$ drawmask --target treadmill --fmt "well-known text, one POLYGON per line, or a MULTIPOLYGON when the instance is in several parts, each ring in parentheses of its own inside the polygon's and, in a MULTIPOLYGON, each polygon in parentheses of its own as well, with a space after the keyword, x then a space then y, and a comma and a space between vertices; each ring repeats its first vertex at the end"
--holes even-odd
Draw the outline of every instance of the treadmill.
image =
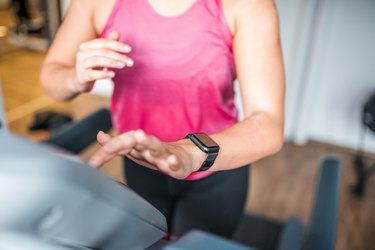
MULTIPOLYGON (((110 112, 106 109, 101 109, 82 120, 65 126, 45 141, 41 142, 34 142, 11 133, 7 127, 3 105, 0 81, 0 250, 7 250, 136 250, 140 249, 157 250, 248 250, 257 249, 244 243, 227 239, 198 230, 192 230, 174 241, 168 241, 164 238, 167 233, 167 225, 165 217, 154 207, 127 186, 113 179, 97 169, 91 167, 81 158, 76 155, 94 141, 98 130, 106 131, 111 128, 110 112)), ((335 245, 340 179, 340 164, 338 159, 330 157, 322 162, 310 224, 306 232, 300 221, 294 220, 290 223, 285 223, 277 244, 279 250, 320 249, 334 250, 335 245)), ((244 228, 243 235, 251 234, 248 229, 244 228)))

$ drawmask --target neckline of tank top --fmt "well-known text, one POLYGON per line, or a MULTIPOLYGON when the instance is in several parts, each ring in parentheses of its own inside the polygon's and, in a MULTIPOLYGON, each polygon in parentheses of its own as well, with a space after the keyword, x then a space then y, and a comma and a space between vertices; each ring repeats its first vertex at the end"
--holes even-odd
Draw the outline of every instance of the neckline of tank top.
MULTIPOLYGON (((181 18, 189 14, 198 4, 201 0, 196 0, 185 10, 179 14, 170 16, 164 15, 155 10, 155 9, 149 1, 150 0, 141 0, 149 9, 154 15, 164 19, 176 19, 181 18)), ((136 0, 138 1, 140 0, 136 0)))

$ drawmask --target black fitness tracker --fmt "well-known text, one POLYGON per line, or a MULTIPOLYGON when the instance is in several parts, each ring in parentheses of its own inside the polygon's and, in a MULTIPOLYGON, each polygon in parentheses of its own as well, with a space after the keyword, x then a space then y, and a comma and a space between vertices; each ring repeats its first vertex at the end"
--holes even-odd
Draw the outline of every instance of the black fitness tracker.
POLYGON ((214 163, 217 156, 220 148, 218 144, 210 138, 207 134, 203 133, 192 133, 194 134, 189 134, 184 138, 189 138, 199 149, 206 153, 207 153, 207 157, 205 161, 202 164, 199 170, 196 171, 205 171, 209 169, 214 163))

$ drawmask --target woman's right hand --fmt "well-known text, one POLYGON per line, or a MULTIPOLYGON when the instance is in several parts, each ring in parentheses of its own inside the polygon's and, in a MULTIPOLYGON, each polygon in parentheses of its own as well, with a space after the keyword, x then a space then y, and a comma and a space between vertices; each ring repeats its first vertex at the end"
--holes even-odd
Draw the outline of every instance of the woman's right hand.
POLYGON ((120 35, 118 31, 114 31, 106 38, 99 38, 88 41, 81 44, 76 55, 76 66, 75 64, 76 81, 73 82, 74 86, 71 86, 71 90, 76 93, 88 92, 92 89, 96 80, 112 78, 115 76, 115 72, 110 69, 120 69, 126 67, 131 67, 134 63, 132 59, 126 55, 132 50, 130 46, 119 41, 120 35))

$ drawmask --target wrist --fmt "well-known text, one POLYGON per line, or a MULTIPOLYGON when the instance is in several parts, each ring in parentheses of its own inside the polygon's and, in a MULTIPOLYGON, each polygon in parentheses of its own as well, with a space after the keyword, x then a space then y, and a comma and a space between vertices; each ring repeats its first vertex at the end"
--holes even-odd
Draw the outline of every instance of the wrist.
POLYGON ((191 172, 195 172, 198 171, 207 157, 207 154, 200 150, 190 139, 186 138, 185 139, 181 139, 178 143, 184 151, 189 161, 188 160, 191 170, 191 172))
POLYGON ((81 93, 82 92, 79 88, 79 81, 77 76, 76 71, 77 70, 73 69, 71 70, 70 70, 68 79, 67 84, 67 88, 69 92, 73 95, 76 95, 81 93))
POLYGON ((74 70, 71 70, 69 79, 67 83, 67 88, 69 92, 73 95, 77 95, 83 93, 91 91, 92 87, 93 89, 94 81, 88 82, 83 82, 83 81, 79 79, 76 69, 72 69, 74 70))
POLYGON ((201 152, 200 155, 204 154, 205 156, 204 160, 199 161, 201 162, 199 169, 194 168, 196 172, 197 171, 205 171, 209 170, 214 163, 219 153, 220 147, 210 136, 203 132, 198 132, 200 133, 195 133, 189 134, 184 138, 188 138, 195 146, 201 152))

